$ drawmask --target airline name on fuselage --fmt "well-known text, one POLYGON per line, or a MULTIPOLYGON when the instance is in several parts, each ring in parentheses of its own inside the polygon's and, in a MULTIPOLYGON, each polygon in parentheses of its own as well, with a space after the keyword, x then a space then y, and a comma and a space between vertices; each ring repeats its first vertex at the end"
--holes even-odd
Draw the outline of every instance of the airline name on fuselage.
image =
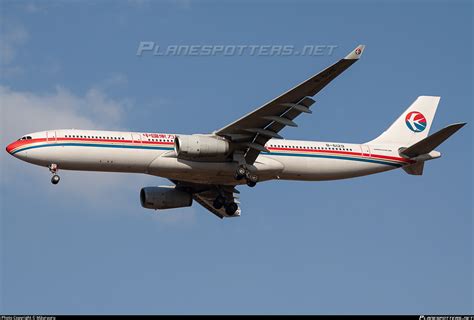
POLYGON ((153 133, 144 133, 143 136, 148 138, 165 139, 174 139, 175 137, 175 135, 171 134, 153 133))

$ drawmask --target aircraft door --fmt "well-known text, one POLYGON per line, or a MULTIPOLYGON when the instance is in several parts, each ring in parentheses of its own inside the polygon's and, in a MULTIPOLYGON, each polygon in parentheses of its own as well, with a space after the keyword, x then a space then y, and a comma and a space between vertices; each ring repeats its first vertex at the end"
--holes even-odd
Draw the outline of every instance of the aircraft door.
POLYGON ((55 144, 56 140, 56 132, 54 131, 46 131, 46 140, 49 142, 54 142, 55 144))
POLYGON ((135 143, 142 143, 142 141, 141 134, 133 133, 131 134, 132 138, 132 142, 135 143))
POLYGON ((361 145, 361 148, 362 156, 370 157, 371 155, 370 147, 367 145, 361 145))

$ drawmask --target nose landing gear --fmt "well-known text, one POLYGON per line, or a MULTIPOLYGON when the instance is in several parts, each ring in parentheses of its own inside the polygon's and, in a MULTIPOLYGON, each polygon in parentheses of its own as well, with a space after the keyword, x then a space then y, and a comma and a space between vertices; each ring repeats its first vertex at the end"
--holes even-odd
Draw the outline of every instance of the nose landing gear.
POLYGON ((60 180, 60 179, 59 175, 53 175, 53 177, 51 179, 52 184, 58 184, 60 180))
POLYGON ((53 175, 51 179, 51 183, 55 185, 59 183, 60 179, 59 175, 56 174, 58 170, 58 168, 57 164, 50 164, 52 165, 48 166, 49 170, 53 175))

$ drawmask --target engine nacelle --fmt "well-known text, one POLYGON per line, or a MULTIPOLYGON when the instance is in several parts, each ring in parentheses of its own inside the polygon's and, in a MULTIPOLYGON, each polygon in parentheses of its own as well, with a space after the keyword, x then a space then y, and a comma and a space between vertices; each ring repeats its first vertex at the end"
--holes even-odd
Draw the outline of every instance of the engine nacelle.
POLYGON ((224 158, 230 151, 230 146, 229 142, 221 138, 217 137, 194 135, 183 135, 179 136, 175 136, 174 145, 178 158, 189 159, 224 158))
POLYGON ((140 194, 140 200, 142 207, 150 209, 167 209, 191 206, 193 198, 191 194, 187 192, 179 190, 172 186, 162 186, 158 187, 146 187, 141 189, 140 194))

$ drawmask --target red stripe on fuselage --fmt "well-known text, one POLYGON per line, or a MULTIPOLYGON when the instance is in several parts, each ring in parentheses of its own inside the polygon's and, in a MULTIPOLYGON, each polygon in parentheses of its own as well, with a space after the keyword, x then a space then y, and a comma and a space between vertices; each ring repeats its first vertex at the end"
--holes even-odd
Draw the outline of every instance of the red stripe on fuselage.
POLYGON ((13 150, 23 146, 39 142, 45 142, 48 140, 45 138, 39 138, 35 139, 32 139, 18 140, 14 142, 7 146, 7 152, 9 152, 13 151, 13 150))
POLYGON ((357 152, 342 151, 332 150, 324 150, 306 149, 292 148, 272 147, 268 147, 267 150, 286 151, 308 152, 315 153, 326 153, 342 155, 347 155, 358 156, 366 158, 379 158, 384 159, 409 163, 413 162, 411 160, 399 157, 387 156, 383 155, 371 154, 364 154, 357 152))
POLYGON ((63 141, 74 141, 95 142, 100 142, 131 143, 135 143, 156 144, 165 144, 172 145, 175 143, 173 142, 157 141, 137 140, 126 140, 116 139, 118 140, 112 139, 105 139, 85 138, 67 138, 61 137, 54 140, 55 139, 50 139, 50 141, 62 142, 63 141))
POLYGON ((35 143, 42 142, 52 142, 50 143, 59 142, 65 142, 63 141, 69 142, 73 141, 90 142, 104 142, 127 143, 134 143, 157 144, 162 144, 173 145, 175 142, 167 142, 151 141, 129 140, 123 140, 105 139, 83 138, 65 138, 61 137, 59 138, 48 138, 50 139, 43 138, 31 139, 19 140, 14 142, 8 146, 10 150, 16 149, 16 148, 35 143))

